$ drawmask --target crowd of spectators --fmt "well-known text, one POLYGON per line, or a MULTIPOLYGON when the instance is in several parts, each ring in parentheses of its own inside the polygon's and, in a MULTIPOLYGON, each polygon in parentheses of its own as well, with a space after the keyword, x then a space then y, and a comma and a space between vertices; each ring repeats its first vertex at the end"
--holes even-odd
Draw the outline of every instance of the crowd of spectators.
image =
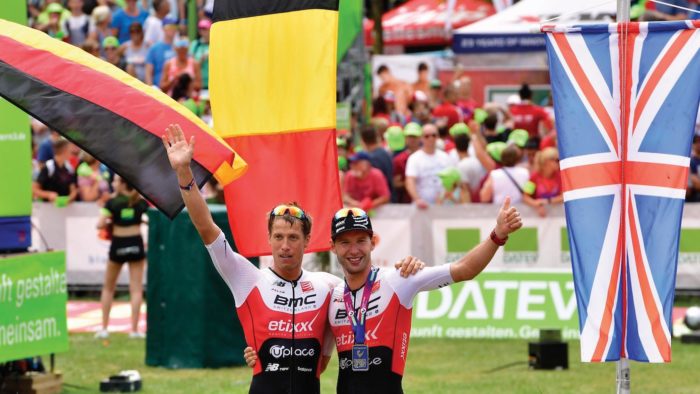
MULTIPOLYGON (((417 69, 417 82, 409 84, 394 77, 386 64, 376 70, 381 83, 374 98, 370 124, 361 130, 359 138, 355 138, 349 133, 340 133, 338 140, 338 152, 344 200, 346 204, 370 210, 386 203, 412 203, 421 209, 444 204, 483 203, 501 204, 507 195, 515 203, 521 202, 531 207, 539 216, 546 217, 550 206, 564 203, 553 109, 533 102, 533 93, 528 84, 523 84, 516 95, 509 97, 505 105, 494 103, 477 103, 471 96, 471 79, 458 73, 447 83, 427 79, 428 66, 422 62, 417 69), (360 140, 358 146, 351 147, 353 140, 360 140)), ((700 201, 700 136, 696 135, 692 149, 687 201, 700 201)), ((551 104, 551 97, 544 102, 551 104)))
MULTIPOLYGON (((167 94, 211 125, 211 111, 208 102, 208 65, 210 20, 213 0, 197 0, 197 36, 191 42, 188 38, 185 0, 28 0, 29 25, 57 39, 81 48, 87 52, 106 61, 145 83, 167 94)), ((32 120, 34 155, 33 194, 36 199, 53 202, 60 206, 76 201, 94 201, 104 205, 114 191, 112 184, 114 173, 94 158, 36 120, 32 120)), ((220 188, 213 182, 204 189, 211 201, 222 202, 220 188)))
MULTIPOLYGON (((553 110, 533 103, 533 93, 527 83, 503 105, 477 102, 471 97, 471 79, 458 71, 451 81, 430 80, 429 65, 422 63, 418 66, 415 83, 407 83, 395 77, 386 65, 379 66, 376 76, 381 83, 373 100, 369 124, 353 132, 341 133, 337 140, 342 193, 345 204, 369 210, 387 203, 413 203, 423 210, 437 204, 478 203, 499 203, 507 195, 532 207, 540 216, 546 216, 549 206, 563 202, 553 110)), ((170 96, 208 123, 212 123, 211 110, 208 102, 209 38, 213 0, 197 0, 197 36, 191 40, 187 37, 185 0, 28 0, 30 25, 106 61, 170 96)), ((63 204, 78 200, 104 202, 112 191, 110 170, 37 121, 32 121, 35 149, 34 197, 63 204)), ((700 202, 700 141, 695 137, 691 158, 687 201, 700 202)), ((220 189, 213 183, 204 191, 211 201, 222 202, 220 189)), ((646 18, 677 17, 657 8, 658 15, 647 14, 646 18)))

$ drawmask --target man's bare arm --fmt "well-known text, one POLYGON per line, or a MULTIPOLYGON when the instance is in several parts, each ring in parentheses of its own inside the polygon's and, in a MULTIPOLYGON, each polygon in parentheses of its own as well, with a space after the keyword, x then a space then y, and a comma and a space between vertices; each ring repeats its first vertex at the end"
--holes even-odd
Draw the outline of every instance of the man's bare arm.
POLYGON ((177 175, 178 181, 181 186, 191 185, 191 190, 183 190, 181 187, 181 194, 190 216, 193 223, 204 243, 208 245, 215 241, 221 231, 215 224, 208 207, 196 184, 190 165, 192 158, 195 143, 194 136, 190 138, 189 144, 185 139, 184 133, 178 124, 169 126, 166 130, 166 135, 162 136, 163 143, 166 149, 171 166, 177 175))
MULTIPOLYGON (((464 256, 450 266, 450 274, 455 282, 470 280, 477 276, 488 264, 492 259, 498 248, 497 244, 488 237, 464 256)), ((519 213, 515 207, 510 206, 510 197, 507 197, 502 206, 499 213, 494 231, 497 238, 501 239, 505 239, 508 235, 522 227, 522 221, 519 213)))

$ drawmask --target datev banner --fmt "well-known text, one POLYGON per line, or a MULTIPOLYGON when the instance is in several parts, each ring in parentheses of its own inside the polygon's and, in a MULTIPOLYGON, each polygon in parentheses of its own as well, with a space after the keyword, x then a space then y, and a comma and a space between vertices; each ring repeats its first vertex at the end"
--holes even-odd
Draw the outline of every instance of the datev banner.
POLYGON ((414 301, 411 337, 447 338, 511 338, 530 339, 539 337, 539 329, 561 329, 563 339, 579 339, 579 333, 572 273, 566 272, 483 272, 474 280, 444 287, 433 291, 419 293, 414 301))
POLYGON ((66 319, 66 309, 67 297, 65 271, 65 252, 49 252, 51 253, 30 254, 0 259, 0 352, 0 362, 20 359, 37 355, 68 351, 68 333, 66 319))

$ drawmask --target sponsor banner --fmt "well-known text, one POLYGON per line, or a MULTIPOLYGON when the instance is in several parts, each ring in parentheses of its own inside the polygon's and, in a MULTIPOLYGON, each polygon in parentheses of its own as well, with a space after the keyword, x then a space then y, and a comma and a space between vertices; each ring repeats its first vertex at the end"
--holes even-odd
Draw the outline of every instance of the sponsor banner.
POLYGON ((411 333, 412 337, 445 338, 502 338, 535 339, 539 338, 539 329, 561 329, 563 339, 579 339, 578 320, 572 273, 563 272, 524 272, 483 272, 474 280, 444 287, 433 291, 419 293, 414 301, 413 310, 413 323, 411 333))
MULTIPOLYGON (((491 268, 508 269, 533 268, 553 268, 558 269, 570 267, 568 239, 561 235, 566 235, 566 227, 563 218, 537 219, 527 219, 525 226, 517 232, 511 235, 505 246, 499 250, 490 264, 491 268)), ((445 220, 437 219, 432 222, 434 249, 434 263, 437 265, 456 261, 483 240, 488 239, 493 228, 493 221, 482 218, 477 219, 453 219, 445 220)))
POLYGON ((65 254, 61 252, 52 252, 22 255, 1 259, 2 269, 0 276, 0 363, 38 355, 68 351, 68 333, 66 321, 66 308, 67 298, 65 268, 65 254))
MULTIPOLYGON (((488 238, 493 227, 498 207, 489 205, 446 206, 432 207, 428 210, 418 210, 412 205, 389 204, 376 209, 372 219, 373 228, 378 237, 378 243, 372 254, 374 265, 389 266, 409 255, 417 256, 429 265, 437 265, 455 261, 465 254, 480 242, 488 238)), ((34 249, 65 249, 67 253, 67 276, 69 284, 100 285, 103 280, 109 242, 100 240, 95 229, 100 209, 94 203, 74 203, 62 209, 48 203, 34 203, 32 220, 36 227, 32 237, 34 249)), ((507 244, 497 252, 489 267, 503 271, 518 270, 571 271, 568 237, 562 207, 552 207, 546 218, 540 218, 528 207, 520 205, 525 227, 511 236, 507 244)), ((700 204, 685 204, 681 232, 676 288, 700 288, 700 204)), ((315 254, 304 255, 304 267, 318 270, 315 254)), ((331 253, 331 272, 342 276, 342 271, 331 253)), ((260 268, 272 266, 272 257, 260 257, 260 268)), ((124 272, 119 283, 129 283, 124 272)))
POLYGON ((455 36, 453 43, 453 50, 457 53, 497 53, 502 52, 506 53, 517 52, 545 51, 545 39, 544 34, 527 34, 466 34, 455 36))

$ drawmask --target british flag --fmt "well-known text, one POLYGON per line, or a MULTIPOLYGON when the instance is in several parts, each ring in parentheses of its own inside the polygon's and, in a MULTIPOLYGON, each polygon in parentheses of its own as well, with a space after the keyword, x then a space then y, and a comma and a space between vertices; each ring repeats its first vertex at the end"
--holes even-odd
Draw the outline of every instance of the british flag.
POLYGON ((563 27, 545 26, 561 163, 561 169, 566 215, 580 323, 582 362, 614 361, 623 358, 651 362, 669 362, 671 358, 671 321, 681 220, 688 174, 690 149, 700 97, 700 21, 628 23, 563 27))

